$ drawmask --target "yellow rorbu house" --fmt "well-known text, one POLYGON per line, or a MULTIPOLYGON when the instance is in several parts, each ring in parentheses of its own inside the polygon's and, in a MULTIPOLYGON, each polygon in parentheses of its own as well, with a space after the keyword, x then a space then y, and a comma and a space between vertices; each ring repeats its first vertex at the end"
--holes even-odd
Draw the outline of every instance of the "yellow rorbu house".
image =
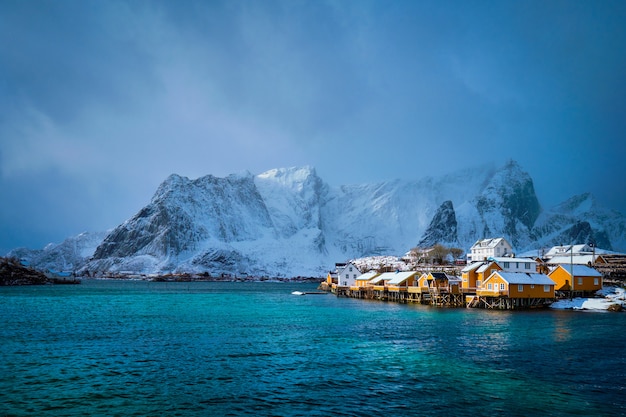
POLYGON ((553 302, 555 298, 555 282, 551 280, 548 276, 538 273, 508 272, 500 271, 496 271, 489 276, 476 291, 476 297, 472 297, 468 302, 468 306, 474 307, 481 306, 488 308, 511 309, 517 308, 540 307, 553 302))
POLYGON ((394 275, 387 283, 388 296, 390 300, 402 301, 407 299, 408 288, 414 287, 417 280, 418 272, 414 271, 405 271, 403 272, 389 273, 394 275))
POLYGON ((596 270, 586 265, 568 265, 560 264, 547 275, 555 282, 557 291, 570 291, 586 293, 591 293, 599 290, 603 288, 602 274, 596 270))

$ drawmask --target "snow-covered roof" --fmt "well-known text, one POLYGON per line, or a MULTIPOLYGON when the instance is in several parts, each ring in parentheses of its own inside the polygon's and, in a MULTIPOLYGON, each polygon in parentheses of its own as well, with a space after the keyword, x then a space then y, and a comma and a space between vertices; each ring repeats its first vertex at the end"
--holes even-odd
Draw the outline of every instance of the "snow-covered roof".
POLYGON ((451 284, 459 284, 462 282, 462 278, 457 276, 450 275, 446 275, 448 276, 448 282, 451 284))
POLYGON ((462 272, 469 272, 480 267, 485 262, 480 261, 478 262, 474 262, 464 267, 461 271, 462 272))
POLYGON ((503 241, 506 242, 505 238, 500 237, 498 238, 494 238, 478 240, 472 247, 472 249, 477 248, 495 248, 499 243, 503 241))
POLYGON ((365 281, 363 280, 369 281, 375 277, 379 275, 379 273, 375 271, 369 271, 357 277, 356 280, 361 281, 365 281))
POLYGON ((401 272, 386 272, 376 277, 371 280, 370 281, 371 284, 378 284, 384 281, 388 281, 394 278, 396 274, 401 272))
POLYGON ((553 256, 557 256, 561 254, 568 253, 568 254, 572 252, 575 254, 588 253, 593 251, 593 248, 586 244, 576 244, 574 245, 569 245, 555 246, 550 249, 545 255, 547 257, 553 256))
POLYGON ((548 263, 559 264, 574 264, 587 265, 590 263, 594 263, 599 256, 599 255, 586 254, 584 255, 566 255, 554 256, 548 260, 548 263))
POLYGON ((507 283, 512 284, 525 284, 548 285, 555 285, 555 282, 546 275, 537 273, 510 272, 505 272, 499 271, 495 273, 504 279, 507 283))
POLYGON ((564 264, 558 265, 566 270, 569 275, 572 276, 572 270, 574 277, 581 277, 585 276, 590 277, 600 277, 603 275, 593 268, 589 267, 585 265, 580 265, 572 264, 574 265, 564 264))
POLYGON ((393 285, 398 285, 403 283, 404 282, 412 276, 416 275, 418 273, 415 271, 406 271, 402 272, 398 272, 394 273, 394 277, 388 281, 388 284, 393 285))
POLYGON ((478 273, 482 273, 484 272, 491 266, 492 262, 486 262, 486 263, 478 268, 476 272, 478 273))

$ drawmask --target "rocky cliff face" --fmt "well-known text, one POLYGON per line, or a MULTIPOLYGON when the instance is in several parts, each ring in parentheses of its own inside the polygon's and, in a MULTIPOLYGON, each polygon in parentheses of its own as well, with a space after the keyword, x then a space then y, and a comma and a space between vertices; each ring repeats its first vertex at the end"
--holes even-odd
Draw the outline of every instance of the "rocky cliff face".
POLYGON ((325 189, 323 184, 311 168, 272 170, 258 176, 247 174, 219 178, 209 175, 193 181, 173 174, 159 188, 150 203, 131 219, 113 230, 95 252, 93 258, 85 268, 94 271, 132 271, 171 272, 183 271, 267 275, 276 275, 280 270, 296 271, 290 266, 304 257, 312 254, 318 259, 320 254, 325 252, 325 242, 321 229, 320 202, 325 189))
POLYGON ((439 243, 454 247, 458 246, 457 225, 456 217, 452 201, 446 200, 439 208, 433 217, 431 222, 421 239, 416 246, 421 247, 431 247, 439 243))

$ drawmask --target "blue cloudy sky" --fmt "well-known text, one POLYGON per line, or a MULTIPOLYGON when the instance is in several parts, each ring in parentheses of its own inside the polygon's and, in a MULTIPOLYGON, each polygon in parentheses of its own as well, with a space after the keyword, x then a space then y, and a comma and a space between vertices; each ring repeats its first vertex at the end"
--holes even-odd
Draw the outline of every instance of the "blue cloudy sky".
POLYGON ((84 231, 107 230, 128 219, 147 203, 160 182, 173 172, 193 178, 209 174, 222 176, 247 170, 255 174, 277 167, 312 165, 329 185, 418 178, 513 157, 532 175, 542 204, 549 206, 577 193, 592 191, 601 203, 626 213, 626 144, 626 1, 470 1, 265 0, 261 1, 176 1, 2 0, 0 10, 0 253, 18 246, 40 247, 84 231))

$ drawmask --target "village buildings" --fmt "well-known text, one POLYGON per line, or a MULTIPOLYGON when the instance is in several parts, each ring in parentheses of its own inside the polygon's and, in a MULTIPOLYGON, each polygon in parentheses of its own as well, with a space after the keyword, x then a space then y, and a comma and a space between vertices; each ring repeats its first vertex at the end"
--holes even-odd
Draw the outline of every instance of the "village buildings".
POLYGON ((512 246, 507 240, 502 237, 497 238, 479 240, 470 248, 470 252, 467 257, 467 261, 468 263, 485 260, 491 257, 500 257, 509 256, 513 254, 512 246))
MULTIPOLYGON (((573 252, 569 252, 570 264, 547 263, 540 258, 515 257, 512 246, 503 238, 478 240, 472 247, 468 259, 473 259, 455 275, 444 271, 442 267, 431 266, 431 270, 383 272, 371 271, 361 274, 354 263, 338 264, 335 282, 329 277, 328 282, 336 294, 350 297, 403 302, 413 302, 440 306, 463 307, 475 307, 505 309, 534 308, 549 305, 559 296, 570 294, 592 294, 603 287, 602 274, 587 265, 572 264, 573 252)), ((584 244, 579 247, 553 248, 550 260, 572 250, 581 252, 590 248, 584 244)))

